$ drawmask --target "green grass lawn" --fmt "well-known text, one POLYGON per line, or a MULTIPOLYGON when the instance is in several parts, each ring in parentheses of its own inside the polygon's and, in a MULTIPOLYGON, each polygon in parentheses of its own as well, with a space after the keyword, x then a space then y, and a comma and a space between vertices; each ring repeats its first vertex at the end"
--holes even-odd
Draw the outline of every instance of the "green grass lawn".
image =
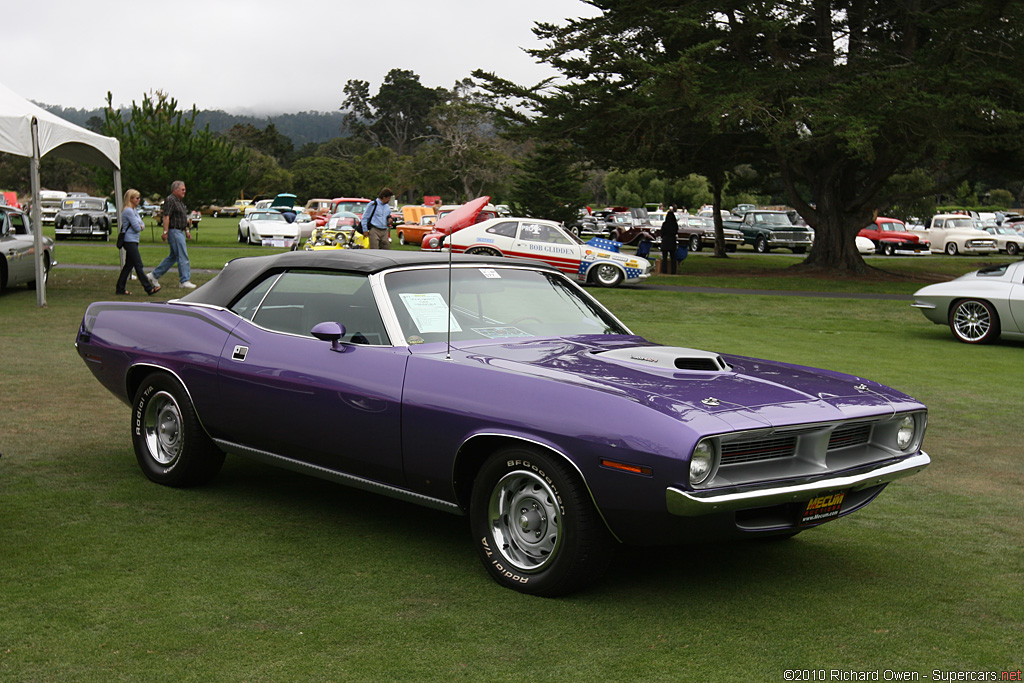
MULTIPOLYGON (((620 551, 605 582, 587 592, 551 601, 498 588, 478 563, 464 519, 231 457, 213 484, 183 491, 151 484, 138 470, 128 437, 129 409, 103 390, 74 351, 74 335, 87 303, 113 297, 114 272, 60 267, 50 277, 47 308, 36 308, 34 292, 19 287, 0 296, 0 351, 5 359, 0 402, 0 681, 593 681, 783 681, 791 669, 885 672, 1017 671, 1024 659, 1024 502, 1024 460, 1020 450, 1022 342, 969 348, 901 301, 762 296, 633 289, 591 290, 638 333, 658 342, 772 358, 859 374, 898 387, 930 406, 926 447, 934 464, 915 477, 894 483, 866 510, 785 541, 620 551)), ((671 283, 729 287, 737 280, 758 280, 760 289, 781 289, 789 273, 763 274, 791 257, 750 254, 723 262, 694 254, 671 283), (700 274, 706 263, 716 272, 732 267, 735 276, 700 274)), ((199 241, 190 248, 195 268, 213 268, 229 254, 263 254, 273 250, 231 244, 233 220, 205 218, 199 241)), ((116 264, 114 245, 60 242, 57 260, 82 264, 87 254, 116 264)), ((901 262, 970 270, 976 260, 929 257, 901 262)), ((303 415, 264 416, 254 405, 254 419, 275 419, 283 429, 302 429, 303 415)), ((834 290, 835 282, 809 280, 795 289, 834 290)), ((149 269, 163 256, 161 245, 142 255, 149 269)), ((157 296, 179 296, 171 287, 157 296)))

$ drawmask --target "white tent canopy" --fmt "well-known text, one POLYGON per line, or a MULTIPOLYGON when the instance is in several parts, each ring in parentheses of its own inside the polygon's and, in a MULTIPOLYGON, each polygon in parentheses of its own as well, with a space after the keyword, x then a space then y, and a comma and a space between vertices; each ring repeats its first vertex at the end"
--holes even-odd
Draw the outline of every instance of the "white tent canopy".
POLYGON ((120 144, 117 139, 100 135, 68 122, 10 91, 6 86, 0 84, 0 152, 29 157, 31 161, 32 208, 32 221, 35 235, 37 299, 40 306, 45 306, 45 284, 42 271, 42 236, 39 203, 39 160, 47 154, 112 169, 114 173, 115 199, 121 211, 120 144))

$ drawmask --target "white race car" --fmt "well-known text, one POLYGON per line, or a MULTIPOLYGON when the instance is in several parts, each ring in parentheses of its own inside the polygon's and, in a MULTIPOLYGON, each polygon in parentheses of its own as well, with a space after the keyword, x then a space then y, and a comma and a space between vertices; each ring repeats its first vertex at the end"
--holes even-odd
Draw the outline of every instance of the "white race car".
POLYGON ((632 255, 617 252, 619 243, 598 239, 585 243, 555 222, 528 218, 506 218, 498 217, 455 231, 451 238, 445 237, 445 248, 450 238, 454 253, 479 254, 538 260, 553 266, 582 283, 590 283, 605 287, 614 287, 624 283, 636 283, 652 275, 651 261, 632 255))

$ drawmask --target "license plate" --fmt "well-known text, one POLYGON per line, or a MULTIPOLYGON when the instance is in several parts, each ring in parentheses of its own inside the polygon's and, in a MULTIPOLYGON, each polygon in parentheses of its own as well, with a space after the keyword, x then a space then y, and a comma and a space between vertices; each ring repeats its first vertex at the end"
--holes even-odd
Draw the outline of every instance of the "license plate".
POLYGON ((72 229, 72 234, 91 234, 91 228, 79 228, 77 227, 72 229))
POLYGON ((841 492, 824 494, 816 497, 809 501, 806 506, 800 520, 801 526, 821 523, 830 519, 837 517, 840 513, 846 492, 841 492))

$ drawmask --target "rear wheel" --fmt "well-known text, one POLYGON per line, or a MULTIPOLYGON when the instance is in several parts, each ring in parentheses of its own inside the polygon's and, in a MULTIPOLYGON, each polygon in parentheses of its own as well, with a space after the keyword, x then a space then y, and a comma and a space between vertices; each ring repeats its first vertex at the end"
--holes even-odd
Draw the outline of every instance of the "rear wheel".
POLYGON ((163 373, 155 373, 146 377, 135 394, 132 416, 132 439, 138 462, 144 474, 152 481, 168 486, 181 487, 207 482, 221 470, 225 455, 219 451, 203 430, 188 394, 177 380, 163 373))
POLYGON ((466 250, 466 254, 475 255, 494 256, 499 257, 503 255, 500 252, 493 248, 489 247, 472 247, 466 250))
POLYGON ((981 344, 988 343, 996 340, 1000 334, 1000 325, 998 315, 993 306, 988 301, 973 299, 966 299, 956 303, 951 310, 949 316, 949 322, 951 330, 955 338, 964 343, 981 344))
POLYGON ((512 447, 497 452, 486 460, 474 483, 470 508, 470 524, 480 559, 491 576, 501 585, 524 593, 552 597, 578 590, 598 579, 608 564, 612 548, 612 540, 582 481, 566 464, 553 455, 530 448, 512 447))
POLYGON ((1012 256, 1017 254, 1020 250, 1018 244, 1011 242, 1007 244, 1007 253, 1012 256))

